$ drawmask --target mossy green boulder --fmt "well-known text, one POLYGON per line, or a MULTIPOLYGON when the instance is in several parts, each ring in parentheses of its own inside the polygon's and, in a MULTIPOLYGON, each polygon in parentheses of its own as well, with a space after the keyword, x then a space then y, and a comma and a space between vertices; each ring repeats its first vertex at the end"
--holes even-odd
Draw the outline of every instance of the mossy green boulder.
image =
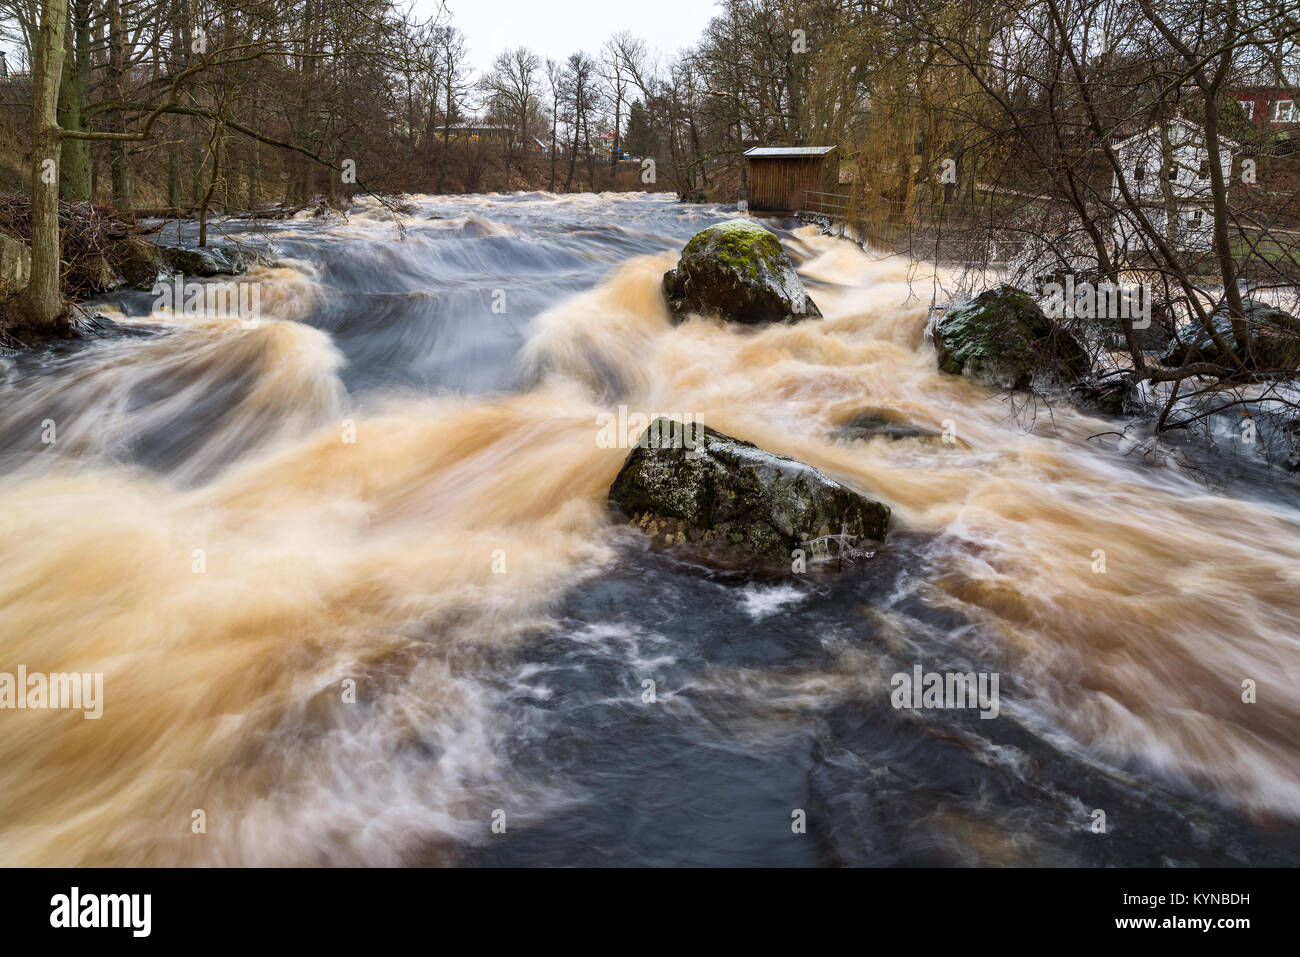
POLYGON ((935 324, 932 335, 941 371, 965 376, 993 389, 1012 390, 1028 388, 1036 378, 1050 378, 1069 384, 1084 376, 1091 367, 1087 352, 1077 339, 1047 317, 1028 293, 1009 285, 1005 284, 982 293, 973 300, 946 313, 935 324))
POLYGON ((691 314, 714 316, 741 323, 792 322, 807 318, 821 318, 821 313, 805 289, 776 235, 752 219, 734 219, 713 225, 696 234, 686 245, 677 266, 663 275, 663 286, 670 310, 678 321, 691 314))
POLYGON ((609 499, 642 528, 652 523, 678 542, 710 542, 731 548, 760 559, 789 564, 792 552, 825 535, 854 535, 853 544, 884 540, 890 522, 890 509, 830 479, 811 466, 699 425, 676 433, 666 420, 657 420, 648 428, 651 436, 684 435, 685 441, 637 443, 610 488, 609 499))
MULTIPOLYGON (((1252 299, 1245 299, 1243 306, 1249 329, 1250 355, 1247 367, 1262 371, 1292 371, 1300 367, 1300 319, 1274 306, 1252 299)), ((1229 362, 1205 330, 1202 323, 1194 320, 1177 328, 1172 346, 1160 357, 1164 365, 1179 366, 1189 362, 1229 362)), ((1238 350, 1227 305, 1221 304, 1210 318, 1212 326, 1234 353, 1238 350)))

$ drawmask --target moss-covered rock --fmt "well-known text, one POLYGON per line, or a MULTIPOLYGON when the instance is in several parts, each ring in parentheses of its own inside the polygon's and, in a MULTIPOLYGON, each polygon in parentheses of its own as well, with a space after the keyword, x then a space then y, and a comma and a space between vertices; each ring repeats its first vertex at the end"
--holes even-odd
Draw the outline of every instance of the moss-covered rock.
MULTIPOLYGON (((1250 356, 1244 357, 1247 367, 1263 371, 1291 371, 1300 367, 1300 320, 1279 308, 1249 298, 1242 303, 1249 326, 1250 356)), ((1177 367, 1189 362, 1229 362, 1228 357, 1221 355, 1219 348, 1198 320, 1181 325, 1175 334, 1175 340, 1161 358, 1163 364, 1177 367)), ((1234 354, 1238 351, 1227 303, 1220 305, 1211 317, 1211 324, 1234 354)))
POLYGON ((735 219, 713 225, 698 233, 688 242, 676 267, 664 274, 663 285, 670 310, 679 320, 692 313, 717 316, 741 323, 787 322, 811 317, 820 318, 821 313, 805 289, 776 235, 758 223, 748 219, 735 219))
POLYGON ((138 237, 131 237, 122 242, 118 249, 120 272, 127 283, 138 289, 150 290, 158 281, 166 276, 167 270, 161 249, 155 244, 138 237))
MULTIPOLYGON (((655 442, 634 447, 610 489, 609 499, 643 527, 652 521, 682 541, 719 543, 766 561, 789 563, 793 551, 824 535, 847 533, 859 542, 884 540, 889 525, 890 509, 830 479, 811 466, 701 426, 687 431, 687 443, 661 443, 676 447, 654 447, 655 442)), ((652 435, 673 434, 667 420, 657 420, 649 426, 652 435)))
POLYGON ((92 253, 75 260, 67 271, 64 280, 67 285, 84 293, 100 293, 114 291, 126 284, 110 257, 102 253, 92 253))
POLYGON ((963 375, 994 389, 1024 389, 1041 376, 1071 383, 1087 373, 1090 365, 1086 350, 1075 338, 1047 317, 1028 293, 1006 284, 984 292, 968 303, 950 310, 938 320, 932 333, 940 368, 944 372, 963 375))
POLYGON ((25 287, 30 277, 31 261, 31 250, 25 243, 0 233, 0 294, 17 291, 25 287))

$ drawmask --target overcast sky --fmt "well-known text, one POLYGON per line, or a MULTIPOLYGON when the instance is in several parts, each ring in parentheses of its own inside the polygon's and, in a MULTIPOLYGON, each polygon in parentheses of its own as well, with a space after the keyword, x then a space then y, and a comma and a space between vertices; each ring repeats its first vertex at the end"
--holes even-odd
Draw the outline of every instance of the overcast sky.
MULTIPOLYGON (((562 60, 580 48, 594 55, 612 34, 625 29, 645 40, 650 51, 668 55, 694 44, 717 11, 716 0, 446 0, 453 24, 465 34, 473 68, 477 74, 489 69, 498 52, 524 44, 544 58, 562 60)), ((426 17, 438 9, 438 0, 416 0, 417 10, 426 17)), ((9 51, 11 68, 18 68, 17 47, 1 46, 9 51)))
MULTIPOLYGON (((523 45, 545 57, 561 60, 579 49, 595 54, 610 35, 624 29, 645 40, 651 50, 657 49, 666 55, 695 43, 710 19, 716 14, 716 0, 446 0, 453 24, 465 34, 475 70, 482 73, 501 50, 523 45)), ((437 9, 437 0, 417 0, 420 10, 427 15, 437 9)))

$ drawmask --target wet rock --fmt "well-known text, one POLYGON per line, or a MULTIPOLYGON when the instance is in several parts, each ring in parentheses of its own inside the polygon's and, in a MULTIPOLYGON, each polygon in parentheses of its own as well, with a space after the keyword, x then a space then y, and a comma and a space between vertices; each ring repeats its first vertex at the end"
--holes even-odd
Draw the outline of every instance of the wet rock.
MULTIPOLYGON (((811 466, 699 425, 686 433, 686 442, 662 443, 668 447, 638 444, 629 455, 610 490, 608 498, 647 531, 665 532, 673 542, 714 542, 765 560, 788 563, 793 551, 822 536, 844 533, 855 537, 854 543, 883 540, 889 527, 890 507, 865 497, 821 474, 811 466)), ((664 435, 670 429, 661 418, 650 425, 651 434, 664 435)))
POLYGON ((990 388, 1009 390, 1028 388, 1036 379, 1048 378, 1071 382, 1085 375, 1091 365, 1084 347, 1064 329, 1046 316, 1028 293, 1006 284, 982 293, 972 301, 950 310, 937 321, 932 334, 941 371, 966 376, 990 388))
POLYGON ((31 250, 25 243, 0 233, 0 294, 19 290, 25 287, 30 277, 31 261, 31 250))
POLYGON ((149 290, 168 273, 162 250, 156 244, 137 237, 130 237, 119 246, 119 269, 126 283, 138 289, 149 290))
POLYGON ((677 266, 663 275, 663 286, 670 310, 679 321, 692 313, 715 316, 741 323, 791 322, 822 315, 799 279, 790 259, 783 251, 776 235, 751 219, 734 219, 708 227, 695 235, 686 245, 677 266))
MULTIPOLYGON (((1145 353, 1159 352, 1167 347, 1173 337, 1173 324, 1168 314, 1168 309, 1158 304, 1151 306, 1150 316, 1130 316, 1134 324, 1133 335, 1138 349, 1145 353)), ((1111 315, 1111 309, 1103 308, 1096 320, 1104 337, 1103 344, 1109 350, 1127 352, 1128 345, 1124 332, 1122 314, 1111 315)))
POLYGON ((1040 304, 1048 318, 1073 318, 1079 320, 1073 329, 1076 333, 1108 351, 1127 351, 1128 346, 1123 327, 1124 317, 1128 316, 1135 325, 1133 332, 1136 345, 1143 352, 1155 352, 1166 348, 1172 336, 1173 323, 1168 305, 1137 288, 1111 282, 1108 277, 1093 268, 1084 267, 1075 269, 1063 268, 1035 274, 1033 288, 1038 288, 1040 304))
MULTIPOLYGON (((1248 368, 1269 371, 1290 371, 1300 367, 1300 320, 1278 308, 1256 300, 1246 299, 1243 303, 1249 330, 1250 356, 1242 357, 1248 368)), ((1189 362, 1228 362, 1228 357, 1221 354, 1218 347, 1198 320, 1181 325, 1175 333, 1175 341, 1160 358, 1162 365, 1179 366, 1189 362)), ((1227 303, 1221 303, 1211 317, 1211 325, 1224 340, 1233 355, 1238 353, 1227 303)))
POLYGON ((830 437, 834 440, 854 441, 882 437, 892 440, 915 439, 943 441, 943 434, 936 430, 924 428, 891 418, 880 412, 874 411, 862 411, 832 432, 830 437))
POLYGON ((244 272, 248 265, 247 259, 242 252, 231 247, 218 246, 196 247, 163 246, 159 248, 165 265, 169 271, 182 273, 188 276, 204 278, 219 275, 236 275, 244 272))
POLYGON ((1085 411, 1116 417, 1122 416, 1132 410, 1136 401, 1136 387, 1126 379, 1118 378, 1101 381, 1090 379, 1082 381, 1071 388, 1071 395, 1076 406, 1085 411))
POLYGON ((65 281, 69 286, 83 292, 94 293, 113 291, 125 285, 125 281, 112 262, 104 254, 94 253, 77 259, 68 271, 65 281))

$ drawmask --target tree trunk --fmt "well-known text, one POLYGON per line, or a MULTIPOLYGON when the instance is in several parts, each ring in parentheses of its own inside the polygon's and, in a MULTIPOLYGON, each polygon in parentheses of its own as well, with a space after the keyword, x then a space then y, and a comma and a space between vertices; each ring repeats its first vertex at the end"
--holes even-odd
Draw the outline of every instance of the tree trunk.
MULTIPOLYGON (((169 139, 174 140, 167 146, 168 176, 168 204, 174 208, 180 208, 184 203, 182 195, 182 153, 180 145, 173 141, 178 138, 175 127, 170 132, 169 139)), ((174 3, 172 15, 172 55, 169 67, 172 72, 176 73, 183 69, 184 56, 180 51, 188 49, 188 34, 183 25, 184 17, 180 3, 174 3)))
POLYGON ((68 17, 68 0, 41 0, 41 13, 32 73, 33 93, 32 120, 33 140, 31 182, 32 208, 31 239, 32 254, 30 279, 18 302, 19 327, 38 335, 58 334, 68 327, 60 289, 61 243, 59 229, 59 192, 60 133, 57 111, 65 51, 64 33, 68 17))
POLYGON ((548 191, 554 194, 556 183, 556 150, 557 146, 555 113, 558 109, 558 102, 553 107, 553 117, 551 129, 550 144, 550 178, 548 191))
MULTIPOLYGON (((104 192, 105 175, 108 153, 111 146, 107 141, 96 141, 91 143, 91 200, 100 203, 104 192)), ((93 48, 96 52, 87 65, 86 80, 86 90, 90 88, 90 69, 101 69, 107 65, 107 28, 102 15, 95 18, 93 31, 93 48)), ((87 44, 87 50, 89 55, 92 44, 87 44)))
POLYGON ((449 57, 448 64, 448 80, 446 86, 446 91, 445 107, 443 115, 443 132, 437 184, 435 192, 441 194, 443 189, 449 150, 449 133, 454 102, 454 68, 449 57))
POLYGON ((220 182, 223 157, 222 156, 225 129, 220 120, 214 120, 210 144, 210 150, 212 161, 211 175, 199 208, 199 247, 206 247, 209 211, 212 199, 220 182))
POLYGON ((583 123, 584 131, 589 148, 588 159, 589 187, 592 192, 596 192, 595 176, 596 160, 594 149, 590 148, 591 140, 589 124, 590 116, 590 111, 584 116, 583 123))
POLYGON ((1231 324, 1236 344, 1243 359, 1247 356, 1250 345, 1250 332, 1237 282, 1237 274, 1232 252, 1228 229, 1227 185, 1223 176, 1218 127, 1217 85, 1206 92, 1204 107, 1206 144, 1208 158, 1214 220, 1213 235, 1226 300, 1229 307, 1231 324))
POLYGON ((573 141, 570 156, 569 166, 564 190, 567 194, 570 191, 577 157, 579 122, 575 116, 574 122, 573 141))
POLYGON ((260 202, 260 160, 261 156, 260 143, 256 140, 252 140, 248 147, 247 204, 249 210, 258 210, 260 202))
MULTIPOLYGON (((58 105, 58 122, 61 129, 83 131, 82 112, 85 90, 83 62, 89 42, 89 0, 76 0, 75 5, 69 9, 68 26, 65 33, 64 58, 58 105)), ((60 178, 60 197, 69 201, 87 201, 91 198, 90 141, 64 138, 61 143, 60 178)))
POLYGON ((421 188, 426 190, 432 171, 432 161, 434 146, 437 141, 436 119, 437 99, 436 78, 429 96, 425 129, 421 144, 421 188))
MULTIPOLYGON (((125 101, 126 37, 121 20, 121 0, 109 0, 108 10, 110 71, 112 95, 117 102, 125 101)), ((113 205, 122 213, 129 216, 132 211, 133 180, 129 156, 129 144, 123 140, 110 143, 110 163, 113 205)), ((114 114, 113 129, 121 134, 126 131, 124 114, 117 110, 114 114)))
POLYGON ((620 149, 621 108, 622 100, 622 92, 621 88, 616 88, 614 117, 613 140, 613 147, 610 158, 610 164, 611 185, 615 178, 620 149))

